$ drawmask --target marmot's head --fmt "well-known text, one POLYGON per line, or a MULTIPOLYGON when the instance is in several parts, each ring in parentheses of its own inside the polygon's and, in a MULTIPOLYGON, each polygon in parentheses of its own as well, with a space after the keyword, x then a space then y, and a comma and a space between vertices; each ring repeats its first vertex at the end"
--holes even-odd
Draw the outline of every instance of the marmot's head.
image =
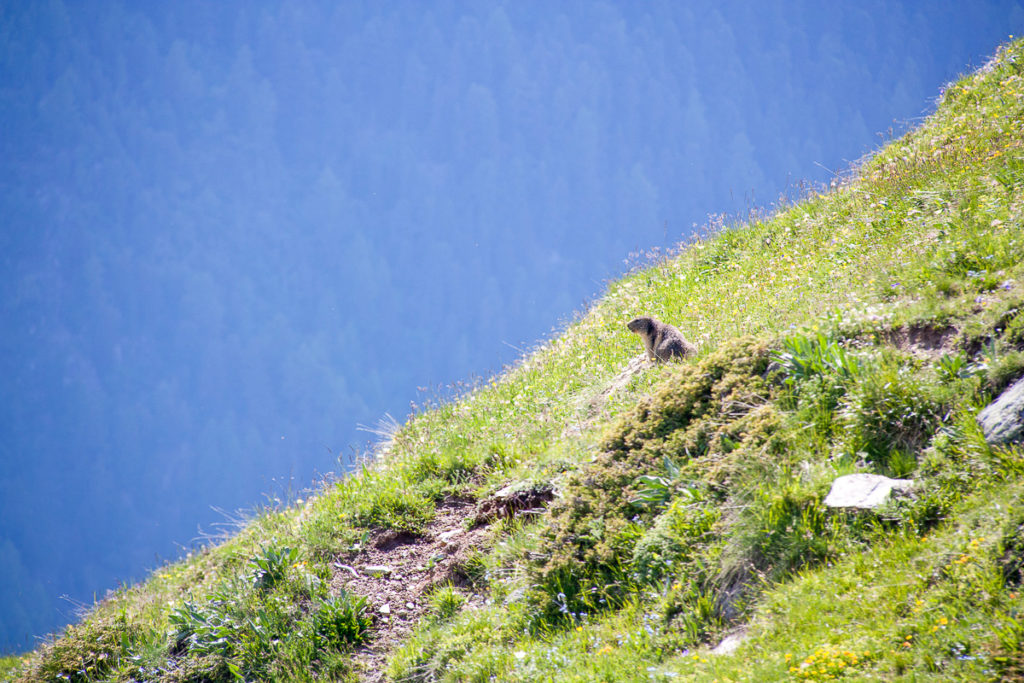
POLYGON ((654 321, 652 317, 642 316, 634 319, 627 323, 627 326, 630 331, 637 334, 646 334, 650 332, 654 325, 654 321))

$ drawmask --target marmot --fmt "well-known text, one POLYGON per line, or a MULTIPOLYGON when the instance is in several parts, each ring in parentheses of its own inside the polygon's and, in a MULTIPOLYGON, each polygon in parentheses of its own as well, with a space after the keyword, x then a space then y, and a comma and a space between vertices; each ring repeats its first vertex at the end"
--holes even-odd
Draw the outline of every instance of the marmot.
POLYGON ((643 316, 632 320, 626 325, 630 331, 642 337, 647 356, 652 361, 656 360, 665 361, 673 357, 685 357, 695 355, 698 349, 694 344, 685 339, 681 332, 674 326, 659 321, 653 317, 643 316))

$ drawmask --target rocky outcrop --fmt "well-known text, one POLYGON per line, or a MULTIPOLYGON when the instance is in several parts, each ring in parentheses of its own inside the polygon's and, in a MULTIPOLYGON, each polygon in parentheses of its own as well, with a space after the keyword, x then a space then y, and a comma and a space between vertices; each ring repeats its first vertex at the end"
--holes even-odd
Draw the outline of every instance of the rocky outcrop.
POLYGON ((871 509, 878 507, 888 501, 894 491, 901 492, 909 492, 913 485, 913 480, 893 479, 881 475, 862 473, 840 476, 834 480, 829 493, 823 502, 826 506, 836 508, 848 508, 871 509))
POLYGON ((1001 395, 978 414, 977 419, 983 431, 986 441, 991 445, 1005 445, 1024 441, 1024 378, 1020 378, 1001 394, 1001 395))

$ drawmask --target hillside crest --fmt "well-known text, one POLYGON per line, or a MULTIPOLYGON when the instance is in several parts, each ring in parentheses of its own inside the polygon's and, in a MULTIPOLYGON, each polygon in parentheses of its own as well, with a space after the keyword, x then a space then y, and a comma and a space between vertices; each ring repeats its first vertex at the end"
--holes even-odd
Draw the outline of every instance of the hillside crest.
POLYGON ((987 444, 975 415, 1024 372, 1024 42, 1020 39, 1002 48, 987 66, 944 89, 937 111, 919 127, 883 148, 830 190, 701 238, 613 283, 586 313, 516 366, 458 399, 425 408, 396 429, 378 458, 284 510, 264 510, 225 542, 155 571, 145 583, 120 590, 49 644, 7 670, 18 680, 130 681, 339 680, 730 680, 984 680, 1024 675, 1024 493, 1022 448, 987 444), (654 364, 635 359, 641 348, 624 323, 641 314, 674 323, 702 349, 696 359, 654 364), (824 500, 837 477, 861 473, 914 481, 912 487, 873 509, 827 507, 824 500))

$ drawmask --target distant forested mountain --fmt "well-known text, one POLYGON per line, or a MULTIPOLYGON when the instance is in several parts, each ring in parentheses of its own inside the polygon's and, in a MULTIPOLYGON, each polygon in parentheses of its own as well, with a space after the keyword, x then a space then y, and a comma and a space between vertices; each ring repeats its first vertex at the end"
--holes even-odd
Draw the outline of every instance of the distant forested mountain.
POLYGON ((877 145, 880 133, 929 111, 932 93, 1024 25, 1021 1, 908 3, 722 2, 569 3, 377 2, 5 2, 0 15, 0 570, 0 649, 19 649, 68 620, 75 607, 179 553, 227 512, 268 502, 266 497, 312 484, 316 473, 344 469, 369 437, 355 427, 407 411, 451 383, 498 370, 584 305, 633 251, 674 245, 710 214, 771 204, 798 179, 821 182, 877 145))

